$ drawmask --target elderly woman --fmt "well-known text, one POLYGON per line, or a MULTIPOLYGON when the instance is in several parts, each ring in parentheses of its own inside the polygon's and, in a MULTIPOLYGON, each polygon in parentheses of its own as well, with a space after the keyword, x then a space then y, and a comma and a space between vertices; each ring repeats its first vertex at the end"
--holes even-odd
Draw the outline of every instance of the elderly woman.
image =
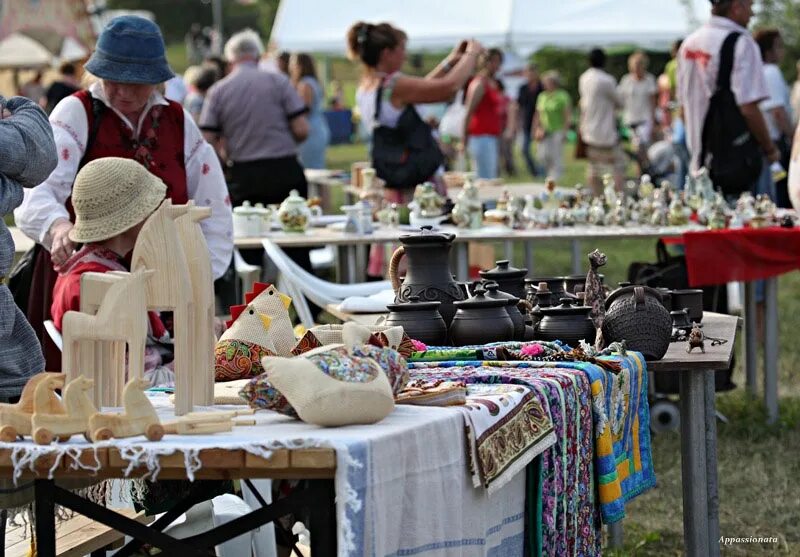
POLYGON ((43 340, 49 370, 60 370, 60 355, 42 333, 41 324, 49 315, 55 272, 70 256, 76 247, 69 237, 74 220, 70 197, 74 180, 79 169, 91 160, 112 156, 136 160, 167 185, 167 197, 179 205, 193 199, 197 205, 212 207, 212 216, 201 223, 210 251, 214 278, 221 277, 230 264, 232 253, 232 214, 222 171, 214 151, 205 141, 191 116, 177 103, 165 99, 157 90, 157 85, 164 83, 174 75, 167 63, 162 35, 157 25, 142 17, 122 16, 111 20, 100 35, 96 50, 84 68, 99 80, 85 90, 60 101, 50 116, 58 153, 58 165, 43 184, 28 193, 22 205, 15 212, 16 222, 27 235, 47 249, 39 252, 28 308, 28 318, 43 340))

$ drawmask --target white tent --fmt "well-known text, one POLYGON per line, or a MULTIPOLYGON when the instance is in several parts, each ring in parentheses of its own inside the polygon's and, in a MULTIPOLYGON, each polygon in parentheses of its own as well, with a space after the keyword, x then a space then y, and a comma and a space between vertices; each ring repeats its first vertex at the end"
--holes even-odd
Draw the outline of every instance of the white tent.
POLYGON ((281 0, 272 31, 271 40, 282 50, 343 54, 346 50, 345 37, 347 29, 358 20, 373 22, 388 21, 406 31, 409 36, 409 50, 447 50, 462 38, 476 38, 487 46, 498 46, 525 54, 548 45, 580 48, 626 44, 655 49, 667 49, 672 41, 685 36, 708 17, 711 8, 708 0, 495 0, 491 3, 484 0, 338 0, 281 0))

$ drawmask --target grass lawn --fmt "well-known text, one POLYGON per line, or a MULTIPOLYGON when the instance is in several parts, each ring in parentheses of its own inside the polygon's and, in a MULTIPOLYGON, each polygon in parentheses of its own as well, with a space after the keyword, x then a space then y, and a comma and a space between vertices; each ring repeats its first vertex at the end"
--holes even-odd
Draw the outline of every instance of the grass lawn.
MULTIPOLYGON (((738 365, 733 379, 741 388, 717 396, 718 409, 730 420, 728 424, 718 423, 720 522, 721 535, 728 537, 777 537, 779 544, 745 544, 722 547, 722 555, 800 555, 800 348, 793 342, 800 327, 800 273, 791 273, 779 278, 780 338, 779 383, 780 387, 781 421, 775 426, 765 426, 765 413, 761 400, 748 397, 744 391, 744 370, 738 365)), ((628 518, 624 522, 625 548, 611 555, 652 556, 678 556, 683 554, 682 500, 680 458, 680 436, 676 433, 665 433, 652 437, 652 448, 658 486, 627 505, 628 518)), ((625 279, 631 261, 651 261, 655 259, 654 241, 648 240, 607 240, 583 246, 586 253, 596 246, 608 255, 608 263, 604 269, 608 282, 612 284, 625 279)), ((571 268, 571 252, 569 242, 547 242, 535 247, 535 269, 540 276, 568 273, 571 268)), ((355 161, 369 160, 365 145, 340 145, 328 149, 328 167, 346 169, 355 161)), ((564 186, 584 181, 585 163, 574 161, 568 145, 564 186)), ((508 179, 509 183, 533 181, 519 158, 517 166, 521 174, 508 179)), ((516 259, 520 264, 523 260, 521 251, 516 259)), ((759 374, 759 385, 763 384, 763 376, 759 374)))

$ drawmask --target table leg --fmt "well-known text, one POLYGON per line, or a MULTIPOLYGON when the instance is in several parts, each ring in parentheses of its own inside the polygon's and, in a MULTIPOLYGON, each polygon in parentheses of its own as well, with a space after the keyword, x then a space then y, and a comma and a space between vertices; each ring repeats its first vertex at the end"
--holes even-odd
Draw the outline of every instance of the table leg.
POLYGON ((512 267, 514 262, 514 242, 511 240, 505 240, 504 243, 504 258, 512 262, 512 267))
POLYGON ((355 245, 348 245, 345 247, 346 269, 346 283, 351 284, 356 283, 357 269, 357 249, 355 245))
POLYGON ((756 306, 755 285, 754 281, 745 283, 744 308, 744 327, 743 358, 745 365, 747 391, 752 395, 756 395, 757 351, 756 326, 756 306))
POLYGON ((524 241, 525 261, 525 266, 528 270, 528 276, 535 276, 534 271, 534 256, 533 241, 529 240, 524 241))
POLYGON ((36 521, 35 528, 37 557, 55 557, 56 553, 55 532, 55 503, 54 480, 40 480, 36 479, 34 483, 35 511, 35 517, 36 521))
POLYGON ((623 521, 618 521, 618 522, 607 525, 608 537, 609 542, 608 544, 610 548, 617 549, 621 549, 623 545, 623 521))
POLYGON ((311 533, 311 555, 328 555, 333 556, 337 554, 337 535, 335 493, 333 480, 309 480, 309 489, 315 492, 315 498, 316 504, 310 507, 310 523, 308 528, 311 533))
POLYGON ((765 280, 765 291, 764 342, 764 391, 765 403, 769 423, 775 423, 778 418, 778 333, 778 279, 776 277, 765 280))
POLYGON ((705 371, 685 371, 680 374, 681 446, 684 535, 686 554, 690 557, 705 557, 709 547, 707 487, 705 408, 705 371))
POLYGON ((584 273, 582 248, 580 240, 574 239, 572 241, 572 273, 576 275, 584 273))
POLYGON ((366 271, 368 266, 370 245, 368 244, 361 244, 355 247, 356 255, 356 266, 357 274, 353 277, 353 283, 366 281, 366 271))
POLYGON ((461 281, 465 281, 469 280, 469 246, 468 242, 459 242, 455 244, 456 254, 456 272, 457 280, 461 281))
POLYGON ((720 537, 719 514, 718 480, 717 471, 717 437, 716 422, 717 418, 715 404, 715 374, 708 371, 705 375, 704 401, 705 405, 705 440, 707 496, 708 538, 709 545, 707 556, 712 557, 718 557, 720 553, 719 541, 720 537))

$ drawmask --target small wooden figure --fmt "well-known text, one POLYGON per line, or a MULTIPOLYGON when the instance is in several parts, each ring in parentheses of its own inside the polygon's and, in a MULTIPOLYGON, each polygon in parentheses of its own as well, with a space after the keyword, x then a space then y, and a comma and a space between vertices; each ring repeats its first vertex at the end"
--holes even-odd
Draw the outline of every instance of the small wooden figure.
POLYGON ((584 305, 591 307, 590 317, 592 320, 596 330, 596 336, 594 344, 595 350, 600 351, 604 348, 604 342, 602 331, 605 314, 605 292, 599 274, 599 268, 606 264, 607 258, 605 254, 596 249, 588 255, 590 265, 590 269, 587 276, 584 288, 584 305))
POLYGON ((172 311, 174 315, 174 335, 175 357, 174 361, 175 383, 175 414, 182 415, 192 410, 192 355, 193 346, 190 340, 193 291, 188 264, 175 220, 186 213, 188 209, 184 206, 174 206, 168 198, 146 221, 138 237, 132 256, 131 268, 135 270, 143 268, 156 272, 145 284, 147 309, 161 311, 172 311))
POLYGON ((83 434, 90 440, 87 434, 90 417, 98 411, 87 394, 93 387, 93 381, 81 375, 67 384, 63 392, 63 400, 66 407, 66 415, 49 413, 52 394, 54 389, 63 384, 63 376, 60 380, 55 377, 39 383, 35 390, 34 405, 34 411, 32 415, 32 436, 35 443, 42 445, 49 445, 56 435, 60 441, 66 441, 74 434, 83 434))
POLYGON ((118 390, 116 383, 105 374, 117 376, 124 368, 125 350, 106 350, 99 352, 99 346, 96 342, 83 344, 82 352, 78 347, 80 341, 115 341, 127 343, 129 348, 129 368, 133 377, 141 377, 144 367, 144 354, 147 329, 147 316, 145 308, 145 270, 132 273, 109 273, 94 277, 82 278, 82 294, 86 293, 87 299, 101 299, 97 313, 93 315, 81 312, 70 311, 65 314, 63 320, 63 367, 67 382, 84 375, 94 381, 95 389, 89 396, 93 403, 99 406, 115 399, 111 386, 118 390), (91 292, 95 288, 105 293, 91 292), (98 385, 105 386, 98 390, 98 385))
POLYGON ((125 387, 123 393, 124 413, 117 414, 96 413, 89 418, 89 435, 94 442, 116 438, 123 438, 136 436, 144 434, 149 441, 158 441, 164 436, 164 429, 151 403, 147 398, 143 391, 149 387, 149 381, 142 379, 131 379, 125 387))
POLYGON ((702 353, 705 353, 704 344, 705 338, 704 334, 702 330, 697 323, 693 323, 693 327, 689 335, 688 340, 687 353, 691 353, 695 348, 700 348, 702 353))
POLYGON ((190 319, 192 346, 189 352, 191 359, 189 367, 193 375, 192 382, 191 404, 196 405, 209 406, 213 404, 214 367, 214 349, 216 342, 214 331, 214 318, 215 302, 213 288, 213 277, 208 247, 201 229, 199 223, 211 215, 211 209, 207 207, 196 207, 191 201, 187 204, 188 212, 175 221, 187 262, 192 290, 192 303, 190 319))
POLYGON ((65 409, 53 390, 57 386, 63 386, 65 375, 60 373, 43 372, 33 376, 28 381, 22 391, 20 401, 15 404, 0 404, 0 441, 7 442, 12 442, 16 440, 18 435, 31 435, 31 418, 34 411, 34 402, 36 390, 40 384, 54 382, 54 387, 46 390, 47 398, 41 402, 40 408, 46 409, 47 413, 64 415, 65 409))

